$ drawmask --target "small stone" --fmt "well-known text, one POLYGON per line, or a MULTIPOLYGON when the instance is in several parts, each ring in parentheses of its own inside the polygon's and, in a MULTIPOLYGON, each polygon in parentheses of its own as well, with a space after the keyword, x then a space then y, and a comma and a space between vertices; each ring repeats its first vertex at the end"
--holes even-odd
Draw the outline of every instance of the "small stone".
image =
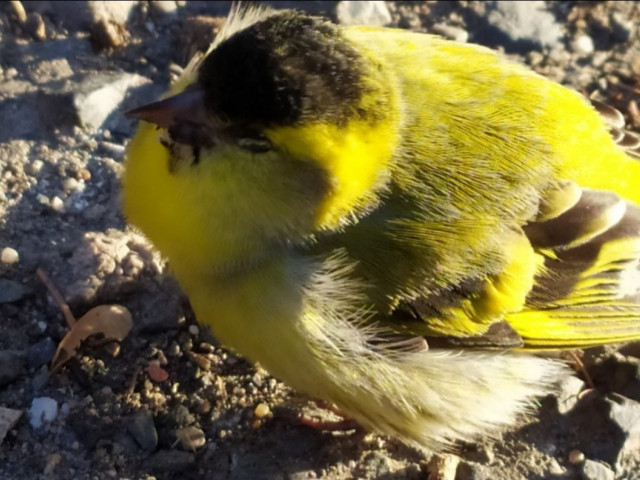
POLYGON ((206 444, 206 438, 204 432, 198 428, 193 426, 189 426, 178 429, 176 433, 177 441, 181 448, 188 451, 194 451, 206 444))
POLYGON ((548 467, 548 471, 550 475, 554 475, 558 477, 562 477, 562 476, 566 475, 567 471, 565 468, 563 468, 555 458, 551 458, 548 467))
POLYGON ((602 463, 590 460, 586 460, 583 465, 582 472, 582 476, 584 480, 614 480, 615 476, 614 472, 607 466, 602 463))
POLYGON ((120 104, 129 90, 149 82, 147 78, 135 74, 123 72, 106 72, 96 75, 88 76, 77 85, 73 93, 73 106, 82 125, 93 129, 98 129, 103 125, 107 118, 120 104))
POLYGON ((126 428, 143 450, 149 452, 153 452, 156 450, 158 443, 158 436, 153 417, 149 411, 142 411, 132 416, 126 424, 126 428))
POLYGON ((45 195, 40 193, 36 195, 36 199, 40 204, 48 206, 50 205, 50 201, 48 197, 45 195))
MULTIPOLYGON (((507 51, 518 51, 522 53, 542 47, 554 48, 561 47, 562 29, 551 12, 547 10, 543 1, 514 2, 493 1, 486 3, 487 19, 488 23, 503 34, 505 38, 499 39, 500 44, 504 44, 507 51)), ((486 39, 493 37, 494 41, 487 43, 491 47, 497 37, 493 32, 475 32, 486 39)))
POLYGON ((44 423, 51 423, 57 418, 58 412, 58 405, 57 401, 49 397, 35 397, 32 401, 28 414, 31 426, 35 429, 38 429, 42 427, 44 423))
POLYGON ((581 55, 587 55, 593 53, 595 49, 593 39, 588 35, 584 34, 580 34, 572 41, 572 47, 575 52, 581 55))
POLYGON ((209 372, 211 369, 211 361, 204 355, 188 351, 187 354, 188 358, 201 369, 206 372, 209 372))
POLYGON ((28 14, 24 27, 28 34, 32 36, 34 39, 42 41, 46 39, 46 27, 44 21, 42 17, 38 12, 32 12, 28 14))
POLYGON ((488 467, 478 463, 466 461, 462 460, 459 464, 456 473, 455 480, 493 480, 494 476, 488 467))
POLYGON ((391 15, 384 1, 340 1, 337 6, 336 13, 337 18, 340 24, 345 25, 356 25, 383 26, 389 24, 392 20, 391 15))
POLYGON ((25 169, 29 174, 34 175, 36 175, 40 173, 44 165, 43 161, 39 159, 36 159, 26 165, 25 169))
POLYGON ((150 8, 158 14, 168 15, 172 15, 176 13, 178 8, 176 1, 170 0, 153 0, 150 3, 150 8))
POLYGON ((124 146, 119 144, 107 141, 102 141, 99 145, 101 150, 115 159, 121 159, 124 155, 126 150, 124 146))
POLYGON ((194 423, 195 419, 193 415, 187 407, 183 405, 179 404, 174 407, 171 411, 170 414, 173 420, 177 426, 187 426, 194 423))
POLYGON ((44 475, 51 475, 54 471, 57 466, 60 462, 62 458, 59 453, 52 453, 47 456, 46 461, 45 467, 43 471, 44 475))
POLYGON ((14 428, 18 421, 21 417, 23 412, 19 410, 12 409, 0 406, 0 445, 1 445, 9 431, 14 428))
POLYGON ((18 251, 11 247, 5 247, 0 254, 0 262, 7 264, 13 264, 19 262, 19 255, 18 251))
POLYGON ((57 349, 56 343, 49 337, 45 337, 45 338, 34 344, 29 347, 27 353, 27 361, 30 368, 38 368, 50 362, 57 349))
POLYGON ((465 30, 463 28, 452 26, 445 24, 436 24, 432 26, 431 31, 436 34, 448 39, 463 43, 467 42, 469 37, 469 33, 465 30))
POLYGON ((196 325, 190 325, 188 328, 189 333, 193 336, 198 336, 199 334, 199 327, 196 325))
POLYGON ((82 190, 84 186, 85 185, 76 179, 71 177, 66 179, 65 179, 63 183, 63 187, 64 191, 68 193, 82 190))
POLYGON ((160 362, 156 360, 152 360, 154 361, 149 362, 147 369, 148 374, 150 379, 157 383, 165 382, 169 377, 169 373, 164 369, 160 366, 160 362))
POLYGON ((64 203, 60 197, 56 196, 54 196, 51 200, 50 206, 54 211, 61 212, 64 208, 64 203))
POLYGON ((622 454, 639 451, 640 447, 640 403, 626 398, 620 395, 611 395, 605 399, 610 408, 609 413, 610 418, 622 431, 625 437, 624 442, 620 451, 622 454))
POLYGON ((255 417, 260 419, 270 415, 271 411, 268 405, 264 403, 260 403, 255 407, 254 411, 254 415, 255 417))
POLYGON ((560 414, 565 414, 572 410, 578 402, 580 393, 584 387, 584 382, 575 376, 568 376, 561 382, 557 396, 557 407, 560 414))
POLYGON ((107 19, 100 19, 91 27, 91 39, 93 44, 98 50, 102 50, 121 47, 126 44, 129 38, 129 33, 124 26, 107 19))
POLYGON ((7 81, 11 80, 19 76, 19 74, 18 70, 14 67, 10 67, 6 69, 5 68, 4 74, 7 81))
POLYGON ((585 457, 584 453, 579 450, 578 450, 573 449, 575 450, 573 450, 569 452, 568 459, 569 463, 576 465, 585 461, 585 457))
POLYGON ((432 457, 427 466, 427 470, 429 473, 429 480, 455 480, 457 468, 460 461, 459 456, 448 454, 437 454, 432 457))

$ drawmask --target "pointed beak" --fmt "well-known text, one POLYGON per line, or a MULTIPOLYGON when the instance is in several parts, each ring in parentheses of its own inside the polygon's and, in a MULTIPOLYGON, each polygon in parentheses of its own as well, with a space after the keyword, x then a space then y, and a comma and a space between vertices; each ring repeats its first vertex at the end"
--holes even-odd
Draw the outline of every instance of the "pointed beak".
POLYGON ((142 120, 156 125, 162 128, 167 129, 176 124, 183 121, 190 122, 205 122, 207 117, 204 101, 204 93, 202 89, 196 87, 194 88, 187 88, 183 92, 165 99, 131 110, 125 113, 126 117, 142 120))

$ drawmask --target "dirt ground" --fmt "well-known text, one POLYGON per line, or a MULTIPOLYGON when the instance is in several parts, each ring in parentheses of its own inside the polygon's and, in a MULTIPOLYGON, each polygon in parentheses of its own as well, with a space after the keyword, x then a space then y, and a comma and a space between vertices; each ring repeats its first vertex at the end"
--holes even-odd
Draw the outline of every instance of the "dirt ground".
MULTIPOLYGON (((358 431, 331 433, 308 428, 298 420, 299 411, 315 411, 312 403, 255 366, 221 347, 206 328, 198 325, 185 298, 147 242, 126 225, 119 209, 119 184, 127 142, 136 125, 122 113, 159 96, 192 54, 208 45, 229 9, 229 2, 40 2, 6 2, 0 5, 0 479, 8 479, 350 479, 640 479, 640 343, 577 353, 597 388, 588 390, 580 380, 567 382, 556 395, 538 399, 529 416, 499 437, 464 446, 435 460, 392 440, 358 431), (40 269, 60 291, 77 320, 96 305, 121 304, 130 310, 134 326, 120 342, 85 341, 56 372, 50 362, 70 327, 36 270, 40 269), (433 466, 439 462, 454 465, 451 476, 433 466)), ((393 26, 435 33, 500 49, 539 72, 586 95, 597 95, 620 110, 631 130, 640 131, 640 41, 640 4, 633 2, 518 2, 518 7, 492 2, 380 2, 393 26)), ((278 7, 294 7, 345 20, 335 2, 276 2, 278 7)))

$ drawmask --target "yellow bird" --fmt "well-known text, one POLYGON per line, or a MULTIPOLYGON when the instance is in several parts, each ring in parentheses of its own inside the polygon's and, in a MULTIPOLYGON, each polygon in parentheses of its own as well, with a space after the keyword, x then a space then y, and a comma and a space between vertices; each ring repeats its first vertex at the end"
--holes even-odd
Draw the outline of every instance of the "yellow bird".
POLYGON ((624 123, 609 110, 609 124, 583 97, 483 47, 452 42, 434 36, 393 29, 335 25, 326 20, 287 10, 236 9, 205 55, 196 57, 162 100, 130 112, 142 122, 128 149, 124 179, 124 212, 155 244, 188 294, 199 321, 208 325, 221 341, 304 393, 332 402, 364 427, 434 451, 460 440, 470 440, 510 424, 535 396, 548 392, 569 371, 561 362, 538 357, 532 351, 586 346, 640 339, 640 163, 610 135, 624 123))

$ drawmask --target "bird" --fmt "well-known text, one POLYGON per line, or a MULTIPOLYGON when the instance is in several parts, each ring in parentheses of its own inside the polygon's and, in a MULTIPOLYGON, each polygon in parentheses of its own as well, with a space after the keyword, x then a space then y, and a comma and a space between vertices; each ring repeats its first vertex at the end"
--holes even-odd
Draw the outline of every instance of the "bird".
POLYGON ((301 392, 331 403, 366 429, 432 452, 498 433, 530 409, 535 397, 546 395, 571 373, 566 364, 544 353, 640 339, 640 167, 637 135, 624 130, 624 118, 615 109, 593 102, 488 48, 394 28, 337 25, 326 19, 291 10, 236 7, 207 51, 195 56, 161 99, 127 113, 141 122, 127 149, 122 196, 124 217, 147 236, 165 258, 191 302, 196 316, 221 342, 301 392))

